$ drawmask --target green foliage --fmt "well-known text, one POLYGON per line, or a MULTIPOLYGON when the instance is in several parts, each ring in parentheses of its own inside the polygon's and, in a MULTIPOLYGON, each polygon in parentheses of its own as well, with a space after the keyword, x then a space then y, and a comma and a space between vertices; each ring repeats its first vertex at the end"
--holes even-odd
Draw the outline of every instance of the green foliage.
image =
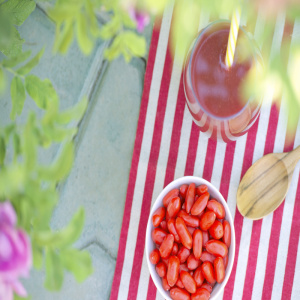
MULTIPOLYGON (((46 273, 45 287, 51 290, 61 289, 65 270, 71 272, 77 281, 81 282, 92 273, 92 263, 88 252, 76 250, 72 246, 81 234, 84 222, 84 211, 80 209, 65 228, 54 232, 50 227, 51 216, 59 198, 56 186, 68 176, 74 159, 74 150, 73 139, 77 132, 77 124, 82 118, 88 102, 85 97, 76 105, 64 111, 60 111, 60 100, 50 80, 46 78, 41 78, 31 73, 34 67, 38 65, 44 52, 44 48, 32 55, 31 51, 23 51, 24 40, 20 35, 18 29, 37 6, 33 0, 0 0, 0 51, 3 55, 0 64, 0 93, 4 91, 11 77, 10 90, 12 105, 10 116, 13 122, 5 127, 0 127, 0 202, 9 199, 13 203, 18 215, 18 225, 31 236, 34 267, 38 269, 45 267, 46 273), (37 155, 52 146, 60 149, 58 157, 51 164, 41 165, 37 155), (39 113, 29 112, 26 121, 22 123, 16 121, 23 110, 26 94, 33 100, 39 113)), ((136 24, 128 14, 129 8, 133 6, 139 11, 145 11, 160 17, 165 8, 174 1, 168 0, 56 0, 54 4, 47 12, 56 25, 56 31, 53 51, 66 54, 75 38, 82 53, 88 55, 93 51, 98 39, 107 40, 109 44, 104 54, 107 59, 112 60, 122 55, 128 63, 132 57, 143 57, 146 53, 146 39, 135 31, 136 24), (105 13, 106 21, 101 25, 99 13, 105 13)), ((269 88, 275 90, 274 99, 281 98, 282 93, 288 105, 288 124, 291 129, 299 120, 300 92, 299 80, 300 60, 300 49, 299 40, 289 45, 284 38, 281 50, 269 56, 274 32, 275 22, 272 18, 266 20, 264 28, 256 37, 257 43, 268 45, 262 54, 265 66, 262 72, 251 73, 246 82, 245 92, 260 99, 269 88), (289 68, 285 65, 289 56, 289 68)), ((230 17, 240 0, 176 0, 171 31, 171 45, 183 58, 198 30, 200 14, 209 14, 211 19, 216 19, 221 15, 230 17)), ((257 15, 257 10, 252 1, 243 1, 243 10, 249 26, 254 25, 257 15)), ((300 17, 300 7, 291 5, 287 10, 286 16, 291 22, 300 17)))
POLYGON ((23 24, 23 23, 36 7, 35 1, 31 0, 9 0, 0 4, 0 37, 0 51, 8 57, 14 57, 22 52, 22 46, 25 41, 21 38, 17 29, 15 26, 19 26, 23 24))
POLYGON ((61 289, 64 276, 63 267, 60 256, 57 254, 55 250, 50 247, 46 249, 46 256, 45 260, 46 266, 46 272, 45 287, 50 290, 55 291, 57 291, 61 289))
POLYGON ((57 184, 66 178, 71 169, 74 157, 74 148, 72 140, 77 127, 70 126, 73 121, 81 119, 88 103, 85 98, 73 107, 61 113, 58 108, 59 100, 55 92, 52 98, 47 99, 44 109, 46 113, 39 119, 33 112, 29 113, 27 120, 23 125, 12 124, 0 129, 0 201, 10 199, 15 207, 18 217, 19 226, 25 229, 31 237, 33 254, 33 263, 36 268, 41 268, 45 262, 46 272, 45 287, 52 290, 58 290, 62 284, 64 270, 72 272, 77 280, 84 280, 91 272, 92 267, 90 259, 86 257, 87 253, 79 254, 72 247, 73 243, 78 239, 82 231, 84 222, 84 210, 80 209, 65 228, 58 231, 51 230, 49 226, 53 210, 58 201, 57 184), (52 137, 47 133, 59 125, 61 130, 65 129, 65 134, 60 146, 61 150, 56 160, 48 165, 41 165, 38 159, 38 152, 55 143, 57 137, 52 137), (87 266, 74 266, 65 258, 66 254, 73 251, 85 262, 87 266), (51 113, 51 119, 48 111, 56 107, 51 113))
POLYGON ((143 56, 146 50, 146 44, 145 39, 141 37, 130 31, 124 31, 117 35, 113 41, 111 46, 105 50, 105 55, 107 59, 112 60, 116 58, 120 55, 120 52, 124 57, 126 62, 129 62, 133 56, 143 56))
POLYGON ((74 158, 74 151, 73 138, 77 131, 77 124, 82 118, 88 103, 87 99, 83 98, 78 104, 64 111, 59 110, 60 100, 50 80, 42 79, 35 75, 31 74, 32 69, 38 65, 44 52, 44 48, 31 57, 31 51, 22 51, 23 42, 16 27, 21 25, 35 8, 35 2, 30 0, 9 0, 0 4, 0 50, 5 56, 0 62, 0 92, 4 91, 7 79, 13 74, 10 84, 10 90, 12 105, 10 116, 13 122, 5 127, 0 127, 0 202, 9 199, 13 204, 18 216, 18 226, 24 229, 31 237, 34 267, 40 269, 45 266, 46 274, 45 287, 51 290, 59 290, 62 285, 65 270, 71 272, 79 282, 83 280, 92 272, 91 258, 87 252, 81 252, 73 248, 73 244, 79 237, 82 231, 84 222, 84 210, 80 209, 65 228, 54 232, 49 226, 53 212, 59 197, 56 187, 69 174, 74 158), (51 146, 60 148, 58 158, 48 165, 43 165, 39 162, 38 154, 51 146), (16 122, 17 117, 22 113, 27 93, 35 103, 39 113, 29 112, 25 123, 16 122), (66 256, 71 253, 80 260, 71 262, 66 256))
POLYGON ((26 95, 25 94, 25 88, 23 83, 20 77, 16 76, 12 79, 11 86, 11 91, 12 109, 11 114, 10 116, 13 121, 18 113, 19 116, 20 115, 23 109, 24 104, 26 95))
POLYGON ((88 252, 86 251, 79 251, 75 249, 66 249, 62 251, 61 250, 61 254, 62 262, 64 266, 68 271, 72 272, 76 280, 80 283, 85 280, 85 278, 92 274, 93 271, 91 258, 88 252))
POLYGON ((32 12, 35 8, 36 4, 33 0, 11 0, 4 2, 1 6, 1 13, 2 13, 9 17, 11 23, 18 26, 22 25, 23 23, 32 12))
POLYGON ((111 45, 105 50, 105 57, 110 60, 115 59, 122 54, 127 62, 134 56, 143 57, 146 53, 146 43, 144 38, 133 31, 136 27, 135 23, 129 16, 121 5, 121 1, 102 1, 80 0, 75 1, 69 0, 57 0, 54 7, 48 10, 48 14, 56 22, 56 37, 54 45, 54 51, 64 54, 67 52, 75 36, 82 52, 87 55, 91 53, 98 38, 106 40, 112 40, 111 45), (99 25, 97 19, 97 11, 104 10, 110 14, 110 18, 105 24, 99 25))
POLYGON ((44 47, 40 52, 23 66, 16 70, 17 74, 21 75, 22 76, 27 74, 39 63, 40 59, 42 56, 44 52, 44 47))
POLYGON ((38 107, 42 109, 46 109, 49 102, 55 99, 57 99, 57 95, 55 90, 54 89, 50 80, 48 79, 41 80, 40 78, 34 75, 28 75, 25 79, 25 85, 27 93, 28 93, 35 102, 38 107))

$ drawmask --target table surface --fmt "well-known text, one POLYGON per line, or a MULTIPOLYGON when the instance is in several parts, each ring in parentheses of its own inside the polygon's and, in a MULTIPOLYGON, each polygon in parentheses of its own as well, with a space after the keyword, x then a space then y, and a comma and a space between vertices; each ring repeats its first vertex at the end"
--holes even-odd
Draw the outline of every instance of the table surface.
MULTIPOLYGON (((70 175, 60 188, 60 199, 52 220, 53 229, 65 226, 80 206, 85 208, 86 218, 85 225, 82 235, 76 244, 78 248, 88 250, 92 256, 94 272, 84 283, 78 285, 70 274, 66 274, 62 290, 58 293, 52 293, 45 290, 43 284, 45 278, 43 273, 32 270, 30 279, 25 281, 25 285, 32 299, 55 299, 59 300, 78 299, 100 300, 109 299, 110 292, 115 266, 129 173, 143 86, 143 81, 146 64, 145 60, 135 58, 128 65, 122 57, 110 63, 104 59, 103 53, 109 42, 98 41, 93 53, 87 57, 82 54, 74 41, 66 56, 57 55, 53 56, 52 50, 55 33, 55 25, 48 17, 43 6, 39 6, 20 28, 21 35, 28 44, 24 48, 30 48, 34 53, 46 45, 46 49, 40 63, 32 72, 42 78, 50 78, 61 99, 62 108, 67 108, 79 101, 83 95, 89 95, 89 106, 86 114, 80 125, 79 132, 75 142, 76 154, 74 165, 70 175)), ((9 90, 5 95, 1 96, 0 107, 0 126, 8 124, 11 105, 9 90)), ((19 120, 25 120, 29 109, 34 109, 33 101, 28 98, 25 103, 25 108, 19 120)), ((41 159, 45 162, 54 159, 59 149, 54 148, 43 155, 41 159)), ((149 45, 153 28, 149 25, 143 33, 149 45)))
MULTIPOLYGON (((52 50, 55 33, 54 23, 50 20, 45 12, 45 5, 40 5, 31 15, 20 29, 21 36, 29 43, 23 48, 29 48, 36 52, 46 45, 45 52, 40 63, 32 72, 42 78, 49 78, 53 83, 61 99, 62 108, 67 108, 79 101, 83 95, 88 95, 89 99, 88 109, 80 125, 78 134, 75 141, 76 155, 73 168, 68 178, 60 187, 60 199, 52 220, 53 229, 64 227, 81 205, 85 208, 86 220, 82 235, 75 246, 90 252, 93 261, 94 273, 83 284, 77 284, 71 274, 66 274, 62 290, 58 293, 50 293, 43 288, 44 273, 32 270, 30 279, 25 281, 25 285, 33 300, 38 299, 53 300, 85 299, 94 300, 109 299, 116 263, 120 233, 129 175, 143 88, 146 63, 143 59, 134 59, 127 65, 122 58, 109 63, 104 59, 103 54, 109 43, 99 40, 92 54, 87 57, 82 54, 74 41, 66 56, 53 55, 52 50)), ((0 127, 8 123, 11 106, 9 91, 0 100, 0 127)), ((55 159, 59 149, 54 147, 40 157, 45 162, 55 159)), ((25 108, 19 120, 25 120, 29 110, 35 107, 32 101, 28 98, 25 103, 25 108)), ((144 33, 149 46, 152 29, 149 25, 144 33)), ((100 17, 100 23, 106 20, 100 17)), ((300 29, 296 34, 300 38, 300 29)), ((222 150, 226 146, 218 145, 222 150)))

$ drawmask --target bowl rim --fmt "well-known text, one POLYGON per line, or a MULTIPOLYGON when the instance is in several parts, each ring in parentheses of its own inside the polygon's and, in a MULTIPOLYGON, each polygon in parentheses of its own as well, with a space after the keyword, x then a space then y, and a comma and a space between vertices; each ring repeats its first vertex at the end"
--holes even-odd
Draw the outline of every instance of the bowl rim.
POLYGON ((226 285, 231 273, 234 261, 236 244, 235 241, 235 232, 233 219, 227 203, 224 198, 220 192, 213 184, 206 180, 200 177, 196 176, 184 176, 174 180, 167 185, 163 189, 152 204, 147 224, 146 233, 145 250, 148 269, 151 277, 156 287, 160 293, 164 298, 168 300, 172 300, 169 292, 165 291, 162 286, 162 280, 157 274, 155 270, 155 265, 152 264, 149 259, 149 254, 155 247, 151 237, 154 227, 152 223, 152 216, 154 212, 158 207, 162 206, 162 202, 164 196, 171 190, 175 188, 179 188, 183 184, 189 184, 194 182, 197 186, 201 184, 204 184, 208 186, 208 190, 212 197, 221 202, 225 209, 226 214, 225 219, 230 223, 231 229, 231 244, 229 249, 228 258, 228 264, 226 270, 224 281, 220 284, 216 284, 219 288, 214 288, 210 300, 216 299, 226 285), (160 201, 161 205, 158 205, 160 201))

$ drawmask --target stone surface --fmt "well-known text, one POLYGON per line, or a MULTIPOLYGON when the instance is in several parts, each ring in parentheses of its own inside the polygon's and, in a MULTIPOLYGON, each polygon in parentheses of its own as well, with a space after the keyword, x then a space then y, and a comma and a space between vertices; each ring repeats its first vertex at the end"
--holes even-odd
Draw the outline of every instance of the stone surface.
MULTIPOLYGON (((36 9, 24 23, 20 28, 20 35, 26 41, 23 47, 24 50, 31 49, 33 56, 45 46, 45 51, 39 63, 30 73, 36 75, 42 79, 49 78, 55 88, 60 99, 60 106, 62 110, 72 106, 80 100, 88 86, 94 82, 98 78, 90 78, 89 74, 95 67, 96 63, 100 69, 103 62, 103 52, 108 43, 99 40, 93 52, 90 56, 83 56, 75 41, 71 46, 66 56, 54 55, 52 50, 55 33, 55 26, 40 9, 36 9), (88 77, 90 82, 85 82, 88 77)), ((10 91, 10 81, 13 77, 12 74, 6 73, 8 75, 7 82, 8 85, 4 94, 0 96, 0 127, 10 123, 11 102, 10 91)), ((28 112, 32 110, 36 112, 38 116, 42 116, 43 111, 37 107, 32 99, 27 95, 22 113, 17 120, 18 123, 24 123, 28 117, 28 112)), ((40 155, 40 160, 44 163, 49 162, 54 159, 58 150, 58 146, 54 145, 40 155)))
POLYGON ((43 272, 33 270, 31 273, 31 279, 25 282, 26 287, 32 298, 32 300, 41 300, 39 299, 48 300, 91 300, 108 299, 110 294, 110 288, 113 277, 115 265, 115 261, 100 247, 96 244, 92 244, 86 249, 91 254, 93 263, 94 271, 93 275, 88 278, 85 282, 78 284, 70 273, 65 273, 64 283, 61 292, 50 292, 44 289, 43 286, 45 277, 43 272))
POLYGON ((41 277, 39 272, 32 272, 30 280, 26 282, 29 293, 33 296, 33 300, 42 298, 46 300, 55 298, 60 299, 94 299, 101 300, 108 299, 112 282, 122 220, 132 154, 138 117, 143 84, 144 62, 139 59, 134 59, 129 65, 124 62, 123 57, 109 64, 100 84, 90 104, 92 108, 81 124, 84 128, 81 138, 77 145, 77 153, 72 171, 65 183, 61 188, 60 202, 55 211, 52 222, 52 228, 59 228, 64 227, 81 205, 85 208, 86 218, 84 230, 79 240, 75 245, 79 248, 88 248, 95 247, 95 251, 91 251, 95 273, 84 283, 79 286, 71 276, 66 276, 66 281, 61 292, 52 294, 44 291, 42 287, 44 277, 41 277))
MULTIPOLYGON (((78 137, 75 139, 76 151, 74 166, 66 182, 60 185, 60 199, 53 216, 52 225, 54 229, 64 227, 69 221, 80 206, 85 207, 86 217, 85 225, 82 235, 76 245, 79 249, 86 248, 91 254, 95 272, 83 284, 77 284, 71 274, 66 274, 62 292, 50 293, 43 288, 44 273, 33 270, 30 279, 25 281, 25 285, 33 299, 52 299, 63 300, 76 299, 101 300, 109 298, 117 254, 129 174, 141 99, 146 60, 135 58, 127 65, 122 57, 110 63, 103 60, 103 52, 108 43, 99 40, 97 46, 92 54, 87 57, 82 54, 74 41, 66 56, 53 55, 52 50, 55 31, 55 26, 40 9, 36 9, 20 29, 21 36, 25 38, 26 42, 24 49, 31 48, 35 54, 45 45, 45 52, 40 63, 32 72, 42 78, 49 78, 53 83, 61 100, 62 109, 72 106, 85 94, 91 97, 86 115, 80 124, 78 137)), ((11 108, 9 89, 5 95, 1 96, 0 107, 0 126, 9 123, 9 115, 11 108)), ((27 97, 25 104, 24 111, 19 119, 22 123, 26 118, 29 110, 37 110, 33 100, 27 97)), ((46 162, 55 158, 59 147, 52 147, 49 152, 41 157, 42 162, 46 162)), ((148 46, 150 43, 152 29, 149 25, 144 32, 148 46)))
POLYGON ((118 244, 127 187, 129 173, 142 91, 144 68, 144 62, 138 59, 133 60, 131 64, 126 64, 122 57, 109 65, 102 81, 99 86, 92 103, 92 111, 84 121, 86 124, 82 139, 79 144, 73 168, 61 192, 61 201, 55 212, 52 226, 61 227, 65 224, 66 217, 73 215, 80 205, 84 205, 86 212, 86 225, 78 246, 82 246, 94 240, 98 241, 113 257, 117 257, 118 244))

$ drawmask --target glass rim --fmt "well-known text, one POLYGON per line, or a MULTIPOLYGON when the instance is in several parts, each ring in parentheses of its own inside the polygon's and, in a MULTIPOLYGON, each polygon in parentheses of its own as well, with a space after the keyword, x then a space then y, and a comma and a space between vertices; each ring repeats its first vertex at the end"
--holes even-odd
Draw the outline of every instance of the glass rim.
MULTIPOLYGON (((192 43, 191 47, 192 47, 190 55, 187 55, 187 59, 189 59, 188 66, 188 73, 187 71, 188 78, 191 83, 191 89, 194 97, 201 108, 201 110, 211 118, 218 120, 224 121, 233 119, 237 117, 243 113, 243 112, 247 107, 249 103, 253 100, 254 96, 250 97, 242 108, 242 109, 233 115, 232 115, 225 117, 221 117, 213 114, 206 110, 201 104, 195 92, 191 76, 192 62, 192 58, 194 54, 196 46, 203 35, 206 32, 213 26, 220 23, 230 24, 230 21, 225 19, 220 19, 210 23, 198 32, 198 36, 196 37, 192 43)), ((255 63, 258 61, 256 56, 256 52, 251 42, 251 40, 248 34, 243 28, 241 25, 239 29, 240 31, 241 29, 247 38, 251 47, 255 63)), ((259 103, 256 105, 258 106, 261 104, 259 103)), ((184 65, 187 66, 187 64, 184 65)))

